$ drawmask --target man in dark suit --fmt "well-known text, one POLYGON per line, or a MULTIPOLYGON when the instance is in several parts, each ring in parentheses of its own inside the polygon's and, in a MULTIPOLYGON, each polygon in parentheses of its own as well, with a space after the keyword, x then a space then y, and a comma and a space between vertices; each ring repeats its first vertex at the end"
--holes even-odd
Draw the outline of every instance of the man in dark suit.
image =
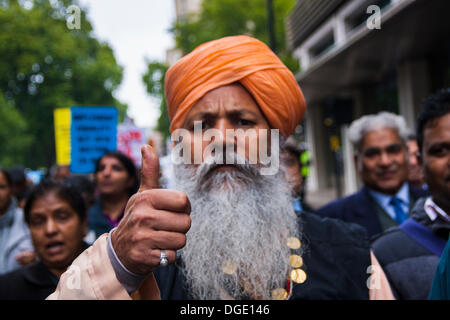
POLYGON ((354 121, 351 125, 349 131, 349 138, 355 149, 354 159, 358 173, 364 185, 360 191, 347 197, 333 201, 317 211, 322 216, 337 218, 364 226, 371 237, 375 236, 391 227, 396 226, 406 220, 415 201, 427 192, 411 187, 407 184, 408 170, 408 155, 407 142, 408 130, 404 119, 400 116, 385 111, 375 115, 368 115, 354 121))

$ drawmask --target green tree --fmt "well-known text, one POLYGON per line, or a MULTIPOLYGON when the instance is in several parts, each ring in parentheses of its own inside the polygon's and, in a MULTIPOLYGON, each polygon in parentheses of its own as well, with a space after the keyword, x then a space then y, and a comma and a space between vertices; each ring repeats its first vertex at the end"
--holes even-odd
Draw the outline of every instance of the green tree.
POLYGON ((2 150, 0 154, 0 167, 9 167, 17 163, 23 163, 25 159, 21 149, 29 147, 31 140, 31 136, 27 132, 27 127, 26 122, 16 108, 6 102, 6 101, 0 91, 0 145, 2 150))
POLYGON ((163 134, 164 141, 168 138, 170 134, 169 130, 170 126, 170 122, 168 114, 167 106, 164 94, 164 79, 168 66, 160 62, 156 61, 147 61, 147 70, 142 79, 146 87, 148 93, 153 97, 160 100, 160 115, 157 122, 156 130, 163 134))
POLYGON ((68 29, 66 8, 78 2, 69 0, 33 0, 23 1, 11 0, 0 2, 0 75, 0 92, 3 92, 6 103, 14 108, 25 122, 26 133, 32 140, 28 146, 19 145, 17 153, 24 156, 24 165, 33 168, 52 165, 55 160, 53 109, 75 105, 114 105, 118 107, 121 120, 126 113, 127 106, 114 99, 113 92, 121 82, 123 70, 116 62, 112 49, 105 43, 100 42, 92 36, 92 27, 83 10, 81 14, 81 29, 68 29))
MULTIPOLYGON (((184 19, 174 23, 172 30, 175 36, 176 46, 183 51, 184 54, 189 53, 199 45, 205 42, 227 36, 244 34, 252 36, 268 44, 269 40, 269 36, 267 28, 267 12, 265 0, 203 0, 200 14, 188 16, 184 19)), ((287 66, 291 71, 296 72, 299 67, 298 62, 292 56, 288 50, 286 42, 285 21, 288 13, 295 6, 295 0, 274 0, 273 5, 275 34, 277 53, 280 58, 287 66)))

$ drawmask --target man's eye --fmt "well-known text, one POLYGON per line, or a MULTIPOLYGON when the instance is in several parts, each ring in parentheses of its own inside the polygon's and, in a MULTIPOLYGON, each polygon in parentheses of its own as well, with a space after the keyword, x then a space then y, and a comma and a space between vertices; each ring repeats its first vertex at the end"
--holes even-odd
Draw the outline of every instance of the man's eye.
POLYGON ((438 157, 442 157, 448 155, 450 151, 450 148, 442 147, 434 147, 429 150, 429 154, 438 157))
POLYGON ((380 154, 380 150, 378 149, 369 149, 364 152, 364 156, 370 158, 372 158, 379 155, 380 154))
POLYGON ((69 215, 65 213, 60 213, 62 214, 58 214, 56 217, 57 220, 62 221, 67 220, 69 216, 69 215))
POLYGON ((239 121, 239 125, 246 126, 253 125, 254 123, 253 121, 245 119, 240 119, 239 121))
POLYGON ((208 125, 208 121, 204 120, 196 120, 190 127, 190 131, 200 130, 204 130, 208 128, 209 124, 208 125))
POLYGON ((403 146, 395 144, 397 145, 392 145, 386 148, 387 153, 392 154, 397 154, 401 152, 402 151, 402 147, 403 146))
POLYGON ((202 129, 204 130, 210 128, 210 122, 205 120, 206 121, 202 121, 201 126, 202 129))

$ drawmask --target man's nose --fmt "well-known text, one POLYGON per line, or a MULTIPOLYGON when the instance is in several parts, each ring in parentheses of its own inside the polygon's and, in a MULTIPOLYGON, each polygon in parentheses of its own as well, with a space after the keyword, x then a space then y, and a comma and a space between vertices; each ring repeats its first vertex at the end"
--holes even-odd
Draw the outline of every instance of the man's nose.
POLYGON ((380 156, 379 164, 382 166, 387 166, 391 165, 392 161, 392 157, 386 152, 382 152, 380 156))
POLYGON ((234 133, 233 131, 229 131, 229 133, 227 136, 227 130, 233 130, 235 129, 233 125, 226 119, 220 119, 216 124, 215 129, 219 130, 221 133, 221 138, 220 136, 221 141, 216 141, 225 145, 230 144, 235 144, 235 140, 234 133), (229 134, 232 133, 234 134, 229 134))

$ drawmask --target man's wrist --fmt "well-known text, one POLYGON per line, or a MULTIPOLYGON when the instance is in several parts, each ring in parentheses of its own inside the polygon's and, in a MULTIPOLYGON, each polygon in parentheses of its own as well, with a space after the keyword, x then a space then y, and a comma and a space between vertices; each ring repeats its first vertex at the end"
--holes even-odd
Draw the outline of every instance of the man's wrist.
POLYGON ((107 248, 109 258, 114 270, 116 277, 121 284, 127 291, 130 294, 138 290, 142 283, 148 276, 150 274, 142 275, 136 274, 128 270, 122 263, 114 250, 111 239, 112 235, 116 228, 115 228, 110 231, 108 235, 107 248))

